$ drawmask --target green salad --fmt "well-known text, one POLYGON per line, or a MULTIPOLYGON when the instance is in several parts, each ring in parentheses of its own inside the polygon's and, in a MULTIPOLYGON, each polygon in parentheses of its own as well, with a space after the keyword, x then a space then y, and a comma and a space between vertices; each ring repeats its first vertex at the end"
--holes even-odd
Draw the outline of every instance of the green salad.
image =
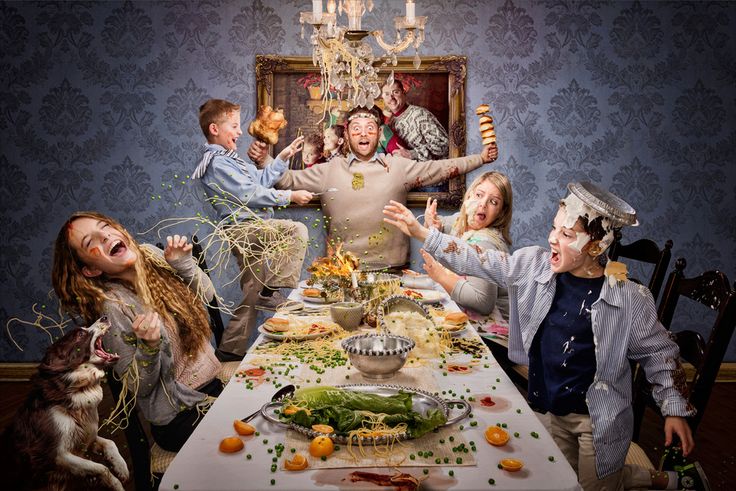
POLYGON ((402 423, 406 424, 407 434, 412 438, 417 438, 443 425, 446 421, 445 414, 439 409, 428 409, 424 415, 412 410, 412 393, 399 391, 396 395, 386 396, 337 388, 330 386, 315 386, 297 390, 292 398, 284 402, 280 414, 281 420, 309 428, 316 424, 329 425, 335 429, 335 433, 343 435, 360 428, 369 428, 378 421, 391 429, 402 423))

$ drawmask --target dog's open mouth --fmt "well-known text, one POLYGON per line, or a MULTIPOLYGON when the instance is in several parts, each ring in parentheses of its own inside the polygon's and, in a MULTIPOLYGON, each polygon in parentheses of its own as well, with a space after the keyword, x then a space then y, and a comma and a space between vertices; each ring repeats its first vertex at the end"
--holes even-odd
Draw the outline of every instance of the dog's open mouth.
POLYGON ((119 359, 119 355, 115 354, 109 353, 104 349, 102 341, 102 335, 95 340, 94 345, 94 354, 99 358, 105 363, 113 363, 119 359))

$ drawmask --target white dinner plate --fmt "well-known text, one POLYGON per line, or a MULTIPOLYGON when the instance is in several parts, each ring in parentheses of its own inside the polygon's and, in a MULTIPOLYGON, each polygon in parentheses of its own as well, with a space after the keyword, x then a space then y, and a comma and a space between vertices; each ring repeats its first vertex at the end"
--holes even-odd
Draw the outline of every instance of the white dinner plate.
MULTIPOLYGON (((413 296, 409 295, 410 296, 420 303, 429 304, 439 302, 443 299, 443 294, 435 290, 417 289, 412 289, 411 290, 418 293, 423 296, 420 298, 414 298, 413 296)), ((405 295, 404 290, 407 290, 402 288, 401 294, 405 295)))
MULTIPOLYGON (((324 332, 320 332, 311 334, 297 335, 291 335, 288 331, 284 332, 271 332, 265 329, 263 324, 258 327, 258 331, 264 335, 268 339, 283 341, 287 340, 294 341, 302 341, 315 339, 326 336, 332 333, 334 329, 324 332)), ((330 325, 333 323, 329 322, 326 324, 330 325)))

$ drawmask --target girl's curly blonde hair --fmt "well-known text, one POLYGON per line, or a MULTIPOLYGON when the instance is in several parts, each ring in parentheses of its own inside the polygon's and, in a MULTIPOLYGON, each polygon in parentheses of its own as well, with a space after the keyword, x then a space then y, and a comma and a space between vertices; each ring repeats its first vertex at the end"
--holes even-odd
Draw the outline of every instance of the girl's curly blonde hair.
POLYGON ((451 234, 460 237, 469 230, 467 203, 472 198, 476 188, 484 182, 488 181, 497 187, 503 200, 503 207, 497 218, 488 226, 499 229, 505 242, 509 247, 513 244, 510 235, 510 227, 512 219, 513 199, 512 187, 510 181, 507 176, 499 172, 491 171, 481 175, 474 180, 466 192, 464 197, 459 216, 452 228, 451 234))
POLYGON ((75 212, 64 224, 60 230, 55 241, 52 274, 53 287, 63 307, 69 314, 80 316, 86 323, 90 324, 103 314, 105 300, 115 300, 106 294, 105 284, 109 282, 118 282, 134 292, 146 306, 156 311, 162 318, 170 333, 177 333, 185 350, 190 353, 196 353, 210 337, 211 331, 206 310, 202 302, 165 261, 155 256, 154 252, 140 246, 123 226, 114 219, 96 212, 75 212), (69 240, 69 233, 72 223, 79 218, 89 218, 106 222, 126 237, 129 248, 136 252, 138 258, 135 265, 137 275, 135 285, 102 275, 95 277, 87 277, 81 272, 84 266, 69 240))

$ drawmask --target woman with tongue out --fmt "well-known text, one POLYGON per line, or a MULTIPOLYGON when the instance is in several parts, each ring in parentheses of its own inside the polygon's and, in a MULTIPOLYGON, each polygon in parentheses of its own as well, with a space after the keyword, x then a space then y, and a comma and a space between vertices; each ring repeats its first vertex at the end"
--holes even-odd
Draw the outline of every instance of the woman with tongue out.
POLYGON ((162 252, 156 247, 137 244, 128 231, 112 218, 93 212, 77 212, 66 221, 56 238, 52 276, 54 289, 66 311, 90 325, 104 314, 111 320, 111 327, 103 339, 105 350, 121 355, 114 368, 117 376, 123 378, 137 405, 151 425, 152 435, 157 444, 168 451, 178 451, 192 432, 201 415, 201 409, 197 407, 207 396, 218 396, 223 386, 217 376, 221 368, 210 343, 211 329, 203 301, 211 300, 215 292, 209 277, 199 268, 191 254, 192 245, 187 243, 186 237, 167 237, 167 248, 162 252))
MULTIPOLYGON (((502 173, 491 171, 482 174, 473 181, 465 194, 464 200, 459 212, 451 216, 444 217, 437 214, 437 200, 428 199, 424 217, 425 226, 433 228, 460 238, 473 246, 483 249, 492 249, 507 253, 511 244, 509 231, 512 217, 513 195, 509 179, 502 173)), ((463 277, 445 268, 431 268, 428 272, 431 278, 442 286, 459 306, 469 310, 468 314, 476 320, 481 320, 492 313, 497 306, 503 319, 508 319, 508 294, 506 289, 484 279, 472 276, 463 277)))
POLYGON ((423 257, 427 271, 442 267, 436 258, 458 273, 480 277, 509 289, 509 359, 529 366, 528 396, 530 404, 578 475, 581 486, 586 490, 613 490, 635 488, 664 489, 703 479, 696 464, 682 475, 672 472, 657 472, 625 463, 633 428, 631 370, 629 360, 639 362, 653 388, 652 394, 664 416, 665 447, 672 444, 675 436, 680 439, 683 455, 689 454, 695 445, 686 418, 695 412, 685 396, 685 374, 679 361, 679 350, 657 318, 655 303, 649 290, 616 274, 606 265, 605 251, 613 239, 614 231, 625 225, 638 225, 634 209, 618 197, 590 183, 569 184, 570 194, 561 202, 548 236, 549 248, 526 247, 509 254, 491 249, 482 250, 456 237, 422 226, 407 208, 393 200, 384 208, 385 220, 406 234, 424 241, 423 257))

